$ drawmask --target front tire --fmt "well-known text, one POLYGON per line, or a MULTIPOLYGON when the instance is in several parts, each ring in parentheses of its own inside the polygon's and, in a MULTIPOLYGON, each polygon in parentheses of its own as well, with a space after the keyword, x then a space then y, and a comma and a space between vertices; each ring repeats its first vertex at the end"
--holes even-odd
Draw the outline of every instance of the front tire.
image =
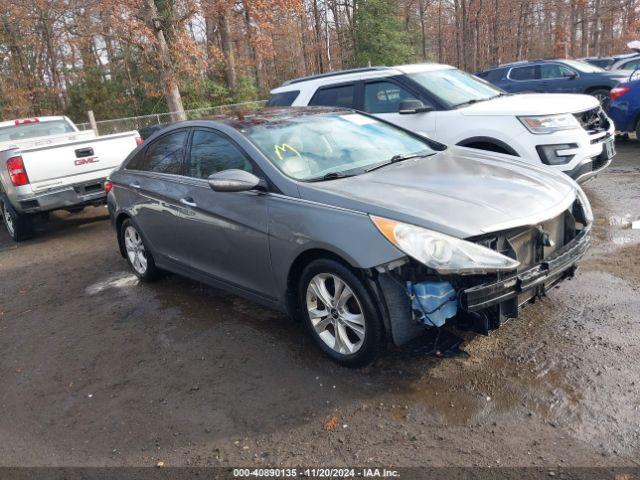
POLYGON ((151 253, 145 244, 141 235, 137 228, 131 220, 127 219, 122 224, 120 228, 120 240, 124 248, 127 261, 134 274, 141 280, 147 282, 157 279, 160 275, 160 270, 156 267, 154 259, 151 253))
POLYGON ((588 93, 597 99, 604 110, 607 110, 610 102, 610 94, 609 90, 602 88, 604 89, 597 89, 588 93))
POLYGON ((33 236, 33 225, 31 217, 27 215, 22 215, 18 214, 8 201, 4 201, 0 200, 1 212, 2 212, 3 222, 8 233, 15 242, 21 242, 30 238, 33 236))
POLYGON ((384 345, 384 328, 382 319, 372 296, 364 283, 353 271, 337 261, 326 259, 319 259, 312 262, 306 267, 301 275, 298 292, 298 299, 303 320, 314 340, 327 355, 337 362, 348 367, 360 367, 371 363, 382 353, 384 345))

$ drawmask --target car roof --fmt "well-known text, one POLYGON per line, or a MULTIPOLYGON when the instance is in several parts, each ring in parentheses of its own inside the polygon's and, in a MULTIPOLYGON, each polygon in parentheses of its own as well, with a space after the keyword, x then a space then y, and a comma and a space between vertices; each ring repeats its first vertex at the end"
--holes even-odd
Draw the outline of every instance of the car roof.
POLYGON ((339 78, 340 83, 365 78, 375 78, 429 71, 433 71, 445 69, 454 69, 449 65, 434 63, 422 63, 420 64, 408 64, 393 66, 377 66, 342 70, 315 75, 308 76, 291 79, 285 82, 279 87, 272 90, 272 93, 284 92, 294 90, 302 85, 325 85, 327 79, 339 78))
POLYGON ((559 62, 561 63, 572 59, 554 58, 549 59, 524 60, 505 63, 490 67, 483 71, 495 70, 505 68, 511 68, 521 66, 549 63, 555 62, 559 62))
POLYGON ((175 128, 193 126, 201 126, 213 123, 226 125, 236 130, 241 131, 246 128, 267 124, 276 124, 296 117, 318 115, 325 115, 333 113, 346 114, 355 112, 354 110, 342 108, 315 106, 308 107, 266 107, 260 110, 242 111, 236 111, 221 115, 210 116, 195 120, 189 120, 172 124, 171 126, 175 128))

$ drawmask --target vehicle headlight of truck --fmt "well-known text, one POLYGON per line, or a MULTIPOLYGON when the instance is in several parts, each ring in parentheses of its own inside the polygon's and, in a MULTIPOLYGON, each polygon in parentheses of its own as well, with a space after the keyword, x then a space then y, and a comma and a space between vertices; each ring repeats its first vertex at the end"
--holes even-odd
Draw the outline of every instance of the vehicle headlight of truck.
POLYGON ((588 199, 582 188, 576 185, 576 192, 577 198, 582 208, 583 213, 587 224, 591 224, 594 219, 593 213, 588 199))
POLYGON ((574 115, 568 113, 562 114, 536 116, 522 116, 518 117, 521 123, 533 134, 549 134, 559 131, 580 128, 580 124, 574 115))
POLYGON ((372 215, 370 218, 382 234, 393 244, 402 251, 416 260, 442 274, 482 274, 499 271, 514 270, 519 266, 519 262, 488 248, 470 242, 412 225, 372 215))

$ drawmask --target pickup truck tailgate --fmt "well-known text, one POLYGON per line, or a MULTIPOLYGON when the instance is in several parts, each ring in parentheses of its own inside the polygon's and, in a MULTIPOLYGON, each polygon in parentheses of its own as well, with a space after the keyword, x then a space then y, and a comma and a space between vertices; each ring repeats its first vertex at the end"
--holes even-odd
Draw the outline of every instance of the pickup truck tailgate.
POLYGON ((45 145, 21 150, 22 157, 31 186, 35 191, 72 184, 94 178, 106 177, 112 169, 120 165, 129 153, 137 146, 136 140, 137 132, 129 132, 121 134, 116 134, 99 137, 89 140, 83 140, 57 145, 45 145))

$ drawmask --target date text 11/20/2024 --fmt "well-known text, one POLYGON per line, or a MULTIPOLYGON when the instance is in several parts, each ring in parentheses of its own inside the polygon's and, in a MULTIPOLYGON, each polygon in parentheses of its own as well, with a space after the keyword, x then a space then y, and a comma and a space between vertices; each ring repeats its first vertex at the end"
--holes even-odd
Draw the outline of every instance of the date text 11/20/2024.
POLYGON ((398 471, 384 468, 365 468, 361 469, 345 468, 307 468, 303 469, 295 468, 264 468, 250 469, 247 468, 243 469, 233 469, 233 476, 237 478, 248 477, 265 478, 269 477, 282 478, 308 477, 313 478, 396 478, 400 476, 398 471))

